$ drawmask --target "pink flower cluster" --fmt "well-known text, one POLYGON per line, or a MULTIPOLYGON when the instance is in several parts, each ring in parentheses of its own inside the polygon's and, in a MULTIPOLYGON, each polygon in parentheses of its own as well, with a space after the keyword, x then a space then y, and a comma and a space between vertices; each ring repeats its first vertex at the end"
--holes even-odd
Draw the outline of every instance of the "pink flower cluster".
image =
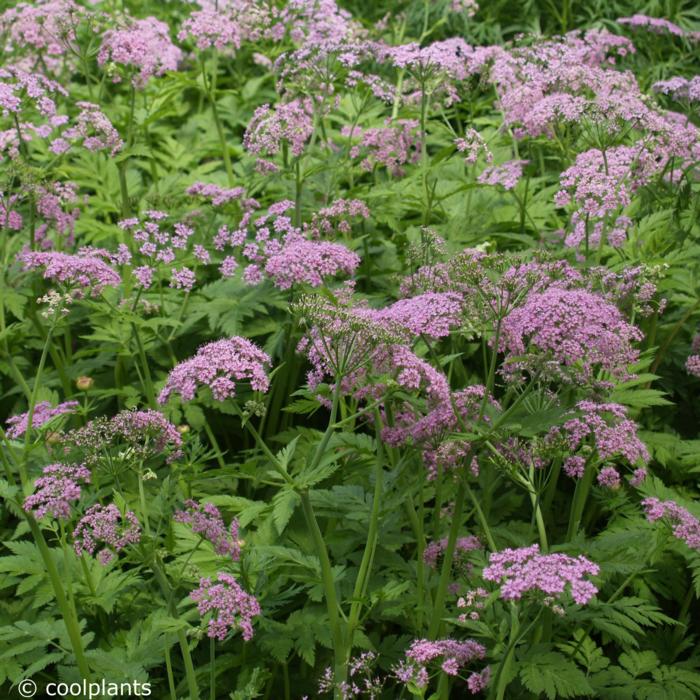
MULTIPOLYGON (((307 142, 313 133, 313 108, 310 101, 297 99, 284 103, 278 103, 272 108, 266 104, 256 109, 246 129, 243 140, 244 148, 252 154, 270 156, 279 154, 284 148, 288 148, 291 155, 295 157, 301 156, 307 142)), ((261 158, 259 162, 259 169, 270 171, 277 171, 277 165, 261 158)))
POLYGON ((350 140, 360 139, 358 143, 350 148, 349 154, 351 158, 363 157, 361 164, 362 168, 367 171, 373 170, 375 166, 383 166, 395 177, 403 175, 403 165, 419 162, 421 152, 421 143, 419 133, 419 122, 415 120, 399 119, 395 120, 387 119, 383 127, 368 128, 364 130, 358 127, 344 126, 341 130, 341 135, 350 140))
POLYGON ((21 214, 14 209, 19 199, 18 195, 14 195, 6 196, 4 192, 0 191, 0 228, 4 228, 17 231, 21 230, 23 223, 23 218, 21 214))
POLYGON ((423 639, 413 641, 406 653, 406 660, 394 668, 394 672, 399 681, 405 684, 412 683, 423 689, 427 686, 429 677, 427 667, 439 660, 441 670, 448 675, 457 676, 463 668, 475 661, 483 659, 486 655, 486 648, 481 644, 473 640, 460 641, 449 639, 431 641, 423 639))
POLYGON ((203 345, 193 357, 179 364, 170 372, 165 385, 158 398, 159 403, 164 404, 173 393, 178 393, 185 402, 193 399, 198 386, 209 386, 215 400, 221 401, 236 395, 236 383, 247 379, 254 390, 265 392, 269 389, 269 380, 266 370, 271 361, 269 356, 250 341, 241 337, 235 336, 229 339, 224 339, 203 345))
POLYGON ((179 41, 193 40, 199 50, 205 50, 212 47, 220 51, 231 52, 241 46, 241 29, 237 22, 225 13, 212 9, 203 9, 194 12, 185 20, 178 35, 179 41))
MULTIPOLYGON (((431 542, 426 547, 423 554, 424 562, 431 568, 436 568, 439 557, 443 554, 447 547, 448 542, 448 538, 441 538, 443 539, 431 542)), ((476 536, 462 537, 457 539, 455 545, 455 551, 457 558, 472 551, 482 549, 483 545, 476 536)))
MULTIPOLYGON (((195 232, 193 227, 187 223, 177 222, 171 225, 167 222, 168 214, 162 211, 152 210, 147 212, 143 220, 135 217, 120 221, 118 225, 122 229, 130 232, 134 241, 139 245, 138 252, 148 264, 133 268, 133 272, 140 285, 146 288, 150 287, 157 264, 173 265, 187 250, 195 232)), ((188 267, 184 266, 179 268, 171 267, 170 272, 171 278, 170 287, 191 291, 196 281, 195 273, 188 267)))
POLYGON ((43 58, 48 68, 58 67, 61 63, 56 59, 65 54, 69 43, 74 39, 74 29, 84 9, 70 0, 34 0, 30 3, 22 2, 4 11, 0 17, 0 31, 8 36, 8 43, 16 50, 22 50, 29 47, 43 58))
POLYGON ((531 293, 524 304, 512 310, 503 320, 499 349, 506 353, 505 375, 512 376, 522 369, 543 376, 565 379, 572 377, 577 380, 587 382, 595 379, 596 372, 601 369, 620 379, 630 377, 628 367, 638 359, 638 352, 632 345, 644 337, 639 329, 626 322, 619 310, 598 295, 582 290, 566 290, 554 286, 540 293, 531 293))
POLYGON ((700 101, 700 76, 695 76, 689 80, 680 76, 676 76, 667 80, 657 81, 652 87, 654 91, 669 95, 678 100, 686 100, 689 102, 696 102, 700 101))
POLYGON ((159 453, 172 449, 171 460, 180 455, 180 448, 182 444, 182 437, 174 425, 168 421, 162 413, 149 409, 142 410, 124 410, 109 420, 110 430, 115 439, 120 439, 134 443, 138 442, 143 443, 146 449, 159 453))
POLYGON ((488 82, 494 86, 499 97, 498 106, 504 112, 505 124, 515 126, 514 134, 517 138, 550 134, 559 122, 579 122, 588 114, 597 120, 600 115, 613 116, 613 123, 606 123, 606 128, 616 128, 614 121, 619 116, 632 119, 636 113, 644 109, 643 99, 632 75, 609 69, 616 55, 622 56, 635 51, 632 42, 603 30, 590 30, 584 33, 573 32, 556 39, 539 41, 506 49, 499 46, 477 48, 468 56, 469 72, 484 73, 488 82))
POLYGON ((248 641, 254 636, 252 619, 261 614, 261 608, 256 598, 242 589, 234 577, 228 573, 218 572, 218 583, 213 584, 210 578, 200 578, 199 587, 190 593, 190 598, 196 603, 200 615, 213 614, 208 623, 208 637, 224 641, 230 631, 241 629, 243 640, 248 641))
MULTIPOLYGON (((565 422, 561 428, 553 428, 549 434, 549 440, 562 434, 569 450, 574 451, 581 448, 587 440, 594 446, 599 459, 606 460, 622 456, 631 465, 648 462, 650 458, 648 450, 638 436, 636 423, 627 417, 627 412, 624 406, 613 403, 600 403, 584 399, 575 406, 580 415, 565 422)), ((574 469, 572 461, 568 469, 574 469)))
POLYGON ((80 556, 85 552, 92 556, 97 548, 104 545, 97 557, 101 564, 106 565, 113 560, 115 552, 119 552, 130 544, 136 544, 140 541, 141 533, 140 525, 134 512, 128 511, 122 514, 115 504, 104 506, 100 504, 95 504, 87 510, 79 522, 73 533, 75 553, 80 556))
POLYGON ((82 457, 89 465, 100 460, 106 448, 112 446, 121 447, 125 444, 130 448, 127 452, 131 460, 144 461, 153 457, 165 454, 169 463, 181 456, 182 437, 175 426, 166 419, 164 415, 154 410, 124 410, 111 417, 101 417, 94 419, 84 426, 66 434, 62 440, 65 452, 76 449, 82 453, 82 457))
POLYGON ((351 700, 355 698, 366 698, 370 700, 376 700, 380 697, 385 679, 381 676, 373 674, 373 666, 377 660, 377 654, 369 650, 349 659, 348 666, 348 680, 335 683, 333 670, 330 666, 326 668, 319 682, 318 690, 320 694, 333 693, 337 689, 342 700, 351 700))
POLYGON ((71 516, 71 503, 79 500, 81 493, 80 483, 89 483, 91 479, 90 471, 84 465, 69 465, 57 463, 49 465, 43 468, 43 476, 37 479, 35 483, 35 492, 24 499, 23 509, 27 512, 32 512, 38 520, 49 514, 55 519, 68 520, 71 516))
POLYGON ((493 161, 493 156, 480 133, 472 128, 467 128, 463 137, 456 138, 454 142, 457 149, 460 153, 465 154, 464 161, 466 165, 473 165, 477 160, 480 153, 483 153, 487 162, 493 161))
POLYGON ((359 267, 361 261, 358 255, 340 244, 323 241, 311 241, 300 235, 287 235, 280 250, 270 255, 267 260, 264 270, 278 288, 285 290, 290 288, 295 284, 306 283, 314 287, 322 286, 325 277, 331 277, 342 273, 350 275, 359 267))
MULTIPOLYGON (((176 70, 182 54, 181 50, 172 43, 169 36, 169 29, 167 24, 151 16, 143 19, 133 20, 125 29, 109 29, 104 33, 101 46, 97 56, 97 62, 101 66, 111 62, 125 67, 128 73, 133 73, 133 85, 143 88, 151 77, 163 75, 168 70, 176 70)), ((118 73, 114 73, 113 81, 118 83, 121 79, 118 73)))
POLYGON ((48 280, 61 283, 71 288, 73 295, 79 298, 85 296, 88 292, 93 296, 98 296, 106 286, 118 286, 121 282, 121 276, 99 257, 88 250, 73 255, 60 252, 37 252, 25 251, 17 255, 25 270, 44 269, 43 277, 48 280))
POLYGON ((551 598, 559 598, 568 590, 576 603, 585 604, 595 596, 598 590, 594 584, 587 580, 585 576, 598 576, 600 567, 583 556, 573 557, 559 553, 542 555, 538 544, 528 547, 513 549, 509 548, 490 554, 488 566, 483 569, 483 579, 500 584, 500 596, 507 600, 518 600, 525 594, 535 590, 551 598))
POLYGON ((600 486, 606 488, 613 490, 619 488, 621 481, 619 473, 613 466, 605 466, 600 471, 597 477, 597 481, 600 486))
POLYGON ((619 272, 615 272, 604 267, 589 268, 590 289, 600 291, 606 299, 626 312, 633 313, 642 317, 647 317, 656 311, 660 314, 663 313, 666 303, 666 299, 656 299, 658 289, 657 284, 657 279, 658 268, 642 265, 632 267, 628 267, 619 272))
POLYGON ((495 185, 499 185, 508 190, 514 189, 517 183, 522 176, 524 166, 529 162, 525 160, 511 160, 499 165, 487 167, 478 178, 478 182, 482 184, 495 185))
POLYGON ((422 448, 423 460, 427 470, 429 480, 435 479, 439 471, 448 472, 464 466, 475 476, 479 474, 479 465, 474 455, 467 465, 466 460, 472 445, 466 440, 446 440, 449 433, 456 430, 463 424, 469 425, 475 423, 478 419, 487 423, 489 419, 487 415, 482 415, 482 408, 498 408, 498 404, 491 396, 487 396, 484 385, 473 385, 453 393, 448 392, 437 399, 428 411, 423 415, 418 417, 412 408, 398 411, 393 426, 385 428, 381 435, 390 445, 398 445, 410 442, 422 448))
POLYGON ((475 15, 479 8, 478 3, 474 0, 452 0, 450 6, 451 13, 463 14, 470 18, 475 15))
POLYGON ((486 600, 489 596, 488 591, 482 587, 468 590, 464 595, 459 597, 457 601, 457 609, 469 611, 460 613, 458 617, 459 621, 464 622, 468 620, 479 620, 482 612, 486 606, 486 600))
POLYGON ((666 520, 671 526, 675 537, 685 542, 688 547, 700 551, 700 521, 687 510, 671 500, 664 501, 651 497, 642 501, 642 506, 644 507, 647 519, 652 523, 662 519, 666 520))
MULTIPOLYGON (((70 401, 61 403, 52 409, 50 402, 46 401, 36 403, 32 417, 32 429, 36 430, 49 423, 54 418, 62 415, 74 413, 79 406, 78 401, 70 401)), ((8 428, 6 432, 7 437, 11 439, 17 439, 26 433, 28 426, 29 412, 10 417, 7 421, 8 428)))
POLYGON ((244 198, 246 191, 244 187, 224 188, 215 184, 200 182, 196 182, 186 189, 187 195, 199 196, 210 201, 213 206, 218 207, 229 203, 233 201, 239 201, 244 198))
POLYGON ((0 108, 4 117, 11 113, 17 115, 26 110, 34 109, 43 117, 50 119, 57 117, 57 109, 54 96, 59 95, 68 96, 67 91, 57 82, 37 72, 30 72, 13 65, 7 65, 0 68, 0 108))
POLYGON ((700 355, 696 354, 688 356, 685 365, 686 371, 690 374, 696 377, 700 377, 700 355))
POLYGON ((455 37, 440 41, 436 41, 423 47, 416 43, 394 46, 385 46, 377 47, 380 60, 387 60, 396 67, 407 69, 421 81, 438 78, 442 81, 457 81, 466 79, 469 75, 468 70, 467 58, 473 50, 462 38, 455 37))
POLYGON ((642 14, 635 14, 628 17, 622 17, 617 19, 618 24, 624 25, 636 28, 644 28, 656 34, 668 34, 679 37, 687 37, 694 41, 700 40, 700 32, 690 32, 683 29, 676 24, 664 18, 657 18, 642 14))
POLYGON ((24 197, 35 201, 37 215, 45 221, 36 227, 35 240, 45 249, 51 248, 54 244, 47 236, 49 230, 52 226, 58 234, 64 238, 63 242, 69 244, 73 243, 73 233, 75 223, 79 217, 81 211, 74 206, 78 202, 77 184, 56 182, 30 187, 24 197), (67 211, 67 207, 72 207, 67 211))
POLYGON ((426 292, 426 293, 397 301, 385 308, 377 311, 376 317, 393 323, 406 329, 416 336, 424 336, 434 339, 438 339, 448 336, 452 328, 459 326, 462 319, 463 301, 459 294, 451 292, 444 292, 440 293, 426 292))
POLYGON ((97 105, 89 102, 79 101, 77 105, 81 110, 72 124, 51 142, 50 149, 56 155, 64 153, 70 149, 72 144, 76 142, 82 142, 83 147, 92 152, 107 150, 112 157, 123 148, 124 143, 119 134, 110 121, 97 105))
POLYGON ((630 204, 633 192, 652 178, 657 166, 647 150, 639 147, 618 146, 605 151, 591 149, 577 155, 575 163, 560 175, 561 188, 554 198, 558 207, 572 203, 576 206, 571 219, 571 231, 565 240, 566 246, 575 247, 585 241, 591 246, 598 246, 605 226, 607 230, 607 243, 618 248, 625 240, 626 230, 631 223, 630 218, 619 216, 619 211, 630 204), (617 218, 609 218, 617 212, 617 218))
POLYGON ((370 217, 370 210, 364 202, 357 199, 339 199, 334 201, 329 205, 313 213, 311 224, 304 224, 304 233, 315 239, 325 236, 332 236, 336 230, 343 234, 350 234, 352 229, 349 219, 359 217, 366 220, 370 217))
POLYGON ((239 560, 241 547, 239 540, 239 527, 237 519, 233 519, 228 529, 226 529, 219 509, 211 503, 200 504, 193 500, 186 500, 184 510, 177 511, 174 516, 174 521, 191 525, 192 531, 213 544, 215 552, 220 555, 228 555, 235 561, 239 560))
MULTIPOLYGON (((237 229, 230 231, 225 225, 220 228, 215 240, 215 247, 222 249, 229 246, 240 250, 240 255, 249 262, 243 270, 243 278, 246 283, 256 285, 268 278, 280 289, 288 289, 297 284, 306 284, 316 287, 321 286, 326 278, 341 274, 351 275, 360 264, 359 256, 341 244, 327 241, 308 239, 305 234, 316 235, 316 229, 325 229, 334 216, 350 215, 355 212, 364 213, 364 208, 355 206, 354 201, 341 200, 322 211, 304 231, 293 225, 290 217, 287 213, 295 204, 290 200, 282 200, 271 205, 266 213, 256 218, 254 223, 255 239, 250 241, 247 237, 247 226, 251 218, 252 208, 245 212, 237 229)), ((229 256, 221 265, 222 274, 230 276, 239 264, 233 256, 229 256)), ((339 227, 345 231, 347 222, 341 220, 339 227)))

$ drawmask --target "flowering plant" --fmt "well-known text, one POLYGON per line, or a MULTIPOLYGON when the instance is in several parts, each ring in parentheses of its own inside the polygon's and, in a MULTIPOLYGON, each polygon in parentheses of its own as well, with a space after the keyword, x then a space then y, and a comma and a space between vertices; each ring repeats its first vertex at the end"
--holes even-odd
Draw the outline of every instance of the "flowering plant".
POLYGON ((466 0, 199 0, 187 3, 125 0, 7 0, 0 10, 0 490, 1 505, 0 689, 7 698, 31 678, 42 698, 56 679, 93 688, 96 679, 144 683, 157 698, 406 699, 700 698, 700 542, 698 396, 700 373, 700 137, 697 15, 687 3, 648 4, 648 16, 622 0, 520 4, 466 0))

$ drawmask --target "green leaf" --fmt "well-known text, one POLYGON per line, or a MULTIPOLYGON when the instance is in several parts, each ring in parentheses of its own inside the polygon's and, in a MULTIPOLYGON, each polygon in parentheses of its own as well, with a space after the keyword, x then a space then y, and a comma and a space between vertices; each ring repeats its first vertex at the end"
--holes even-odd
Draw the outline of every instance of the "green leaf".
POLYGON ((644 408, 654 406, 659 406, 672 405, 672 402, 663 397, 667 394, 662 391, 654 389, 618 389, 611 394, 610 401, 634 408, 644 408))
POLYGON ((294 455, 300 436, 297 436, 276 454, 277 459, 284 471, 289 471, 289 465, 294 455))
POLYGON ((573 636, 573 641, 568 643, 556 645, 564 652, 585 668, 588 673, 594 673, 602 670, 609 666, 610 661, 604 654, 601 648, 597 646, 594 640, 582 630, 576 630, 573 636))
POLYGON ((593 695, 594 691, 583 672, 576 667, 574 663, 561 654, 554 652, 532 654, 528 659, 519 661, 520 671, 520 678, 527 689, 539 695, 543 694, 550 700, 554 700, 558 697, 566 698, 584 695, 593 695))
POLYGON ((184 412, 186 421, 193 429, 198 430, 204 427, 206 423, 206 418, 202 408, 193 403, 189 402, 184 406, 184 412))
POLYGON ((286 488, 277 492, 272 500, 273 504, 272 518, 279 535, 283 533, 296 508, 300 501, 300 497, 295 491, 286 488))
POLYGON ((656 654, 652 651, 631 651, 620 654, 619 663, 623 667, 635 678, 650 672, 659 666, 659 660, 656 654))

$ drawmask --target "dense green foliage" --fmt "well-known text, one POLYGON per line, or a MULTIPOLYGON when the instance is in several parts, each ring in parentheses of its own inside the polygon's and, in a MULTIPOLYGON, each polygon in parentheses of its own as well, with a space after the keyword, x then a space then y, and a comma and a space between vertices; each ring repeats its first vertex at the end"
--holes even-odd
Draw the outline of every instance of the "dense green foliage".
MULTIPOLYGON (((453 2, 339 2, 364 29, 309 57, 300 55, 320 15, 291 15, 302 36, 241 35, 240 47, 200 49, 177 33, 197 6, 182 2, 102 1, 78 16, 59 59, 11 35, 19 20, 2 20, 3 66, 27 66, 65 88, 50 95, 71 125, 95 103, 122 140, 96 149, 65 131, 44 138, 28 125, 48 122, 27 89, 16 111, 0 90, 0 497, 0 689, 11 698, 24 678, 38 683, 92 681, 150 683, 151 698, 466 697, 468 679, 491 679, 480 692, 491 698, 691 699, 700 696, 700 435, 700 360, 696 337, 700 311, 699 103, 652 89, 657 81, 698 74, 700 12, 693 2, 484 1, 474 15, 451 11, 453 2), (440 67, 426 72, 359 50, 358 69, 395 89, 394 99, 382 100, 337 57, 362 42, 430 45, 460 36, 468 45, 537 50, 550 39, 560 47, 563 33, 593 28, 631 39, 635 53, 606 45, 596 67, 619 76, 629 70, 652 115, 678 114, 655 131, 647 114, 637 120, 588 112, 528 132, 503 103, 506 83, 480 68, 458 79, 440 67), (499 581, 482 576, 497 552, 537 545, 541 555, 563 554, 595 563, 594 594, 577 601, 570 587, 548 596, 537 586, 509 599, 499 581), (586 213, 583 238, 572 244, 578 199, 556 199, 564 173, 594 149, 612 172, 607 155, 648 148, 652 156, 629 160, 617 184, 630 196, 600 218, 603 235, 586 213), (181 53, 176 68, 135 82, 133 67, 98 58, 103 40, 129 16, 163 20, 181 53), (212 341, 235 337, 251 340, 269 356, 260 385, 245 372, 223 398, 200 378, 191 398, 173 373, 212 341), (224 571, 261 605, 248 641, 236 624, 217 640, 190 594, 224 571), (76 527, 91 506, 110 504, 138 519, 140 539, 111 548, 110 562, 76 548, 76 527), (246 231, 250 245, 265 224, 273 240, 327 243, 337 267, 324 271, 311 246, 273 272, 270 249, 252 256, 214 244, 222 226, 246 231), (27 505, 47 464, 86 465, 91 472, 62 516, 27 505), (254 144, 261 106, 295 102, 311 130, 277 138, 277 153, 254 144), (428 684, 407 651, 416 640, 476 641, 485 651, 454 669, 427 660, 428 684), (117 279, 86 282, 50 272, 41 250, 79 257, 85 245, 117 279), (225 523, 238 523, 226 554, 181 516, 188 500, 216 505, 225 523), (144 253, 134 235, 153 209, 167 213, 162 230, 189 227, 184 244, 169 238, 174 260, 144 253), (391 163, 355 132, 386 128, 407 119, 406 157, 391 163), (422 307, 411 307, 399 323, 395 304, 426 292, 457 302, 444 313, 447 332, 431 332, 422 307), (116 427, 107 420, 126 410, 159 411, 168 427, 116 427), (634 13, 666 18, 687 32, 682 37, 615 22, 634 13), (220 205, 186 191, 198 181, 246 191, 220 205), (524 160, 513 186, 484 181, 485 168, 524 160), (613 405, 577 443, 570 420, 593 420, 583 402, 613 405), (688 516, 679 535, 677 516, 654 517, 644 499, 672 502, 688 516), (537 306, 563 290, 572 325, 537 306), (557 325, 555 345, 539 352, 536 323, 557 325), (484 141, 471 163, 457 141, 473 133, 484 141), (441 410, 440 430, 421 437, 414 425, 441 410), (352 214, 323 214, 337 200, 359 201, 352 214), (34 417, 69 400, 78 404, 38 425, 34 417), (673 135, 683 132, 686 152, 667 155, 673 135), (468 410, 458 405, 462 391, 480 387, 468 410), (572 457, 580 459, 579 479, 567 474, 572 457), (139 278, 138 266, 152 267, 151 285, 139 278), (619 241, 613 238, 620 216, 629 221, 619 241), (30 426, 19 432, 11 417, 23 414, 30 426), (414 663, 407 681, 399 666, 414 663), (194 278, 175 281, 185 268, 194 278)), ((570 92, 594 103, 597 88, 585 85, 570 92)), ((0 87, 16 78, 0 71, 0 87)))

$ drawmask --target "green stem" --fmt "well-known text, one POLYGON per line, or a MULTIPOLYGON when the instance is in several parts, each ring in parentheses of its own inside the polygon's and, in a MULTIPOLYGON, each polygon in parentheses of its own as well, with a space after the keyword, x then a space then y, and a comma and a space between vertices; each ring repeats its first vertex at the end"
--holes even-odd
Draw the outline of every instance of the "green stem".
POLYGON ((84 552, 80 557, 81 566, 87 585, 92 597, 96 597, 96 591, 93 583, 91 574, 89 570, 86 562, 84 552))
POLYGON ((440 533, 440 525, 442 505, 442 492, 443 480, 442 465, 438 464, 437 474, 435 480, 435 500, 433 512, 433 533, 435 537, 438 537, 440 533))
POLYGON ((135 111, 136 91, 132 80, 131 82, 129 114, 127 132, 127 149, 132 147, 134 140, 134 119, 135 111))
POLYGON ((249 420, 244 422, 246 427, 254 438, 256 443, 268 458, 277 472, 290 486, 294 486, 294 481, 292 478, 283 467, 275 455, 274 455, 258 432, 249 420))
POLYGON ((146 534, 150 538, 151 535, 149 513, 145 496, 145 491, 143 483, 143 473, 140 463, 137 472, 139 498, 142 518, 146 534))
POLYGON ((392 109, 391 121, 397 119, 402 93, 405 70, 403 67, 398 74, 397 84, 395 90, 395 94, 392 109))
MULTIPOLYGON (((178 628, 177 636, 185 668, 186 678, 190 696, 190 700, 198 700, 199 694, 195 671, 187 639, 184 630, 178 628)), ((178 618, 178 614, 176 606, 173 600, 173 593, 166 576, 162 569, 159 561, 155 560, 152 568, 159 585, 166 599, 170 616, 176 619, 178 618)))
POLYGON ((165 655, 166 671, 171 700, 177 700, 176 690, 175 685, 172 667, 169 645, 166 639, 165 650, 165 655))
POLYGON ((540 499, 534 484, 534 465, 531 464, 529 470, 529 477, 527 481, 527 486, 539 534, 541 548, 544 553, 548 552, 548 542, 545 525, 540 504, 540 499))
POLYGON ((428 638, 432 640, 437 638, 443 626, 442 620, 449 582, 452 574, 452 566, 458 533, 461 525, 461 518, 465 496, 465 484, 460 481, 457 491, 451 525, 444 557, 433 610, 433 614, 428 633, 428 638))
POLYGON ((121 198, 122 202, 122 218, 126 219, 130 216, 131 211, 126 174, 126 160, 122 160, 117 163, 117 167, 119 180, 121 198))
MULTIPOLYGON (((53 557, 52 552, 48 546, 41 530, 37 523, 31 515, 26 514, 26 519, 45 565, 54 593, 58 607, 66 627, 78 668, 82 677, 90 682, 91 672, 83 648, 80 628, 76 613, 70 604, 63 589, 62 582, 53 557)), ((67 560, 64 565, 68 566, 67 560)))
POLYGON ((283 672, 284 696, 285 700, 291 700, 291 685, 288 664, 286 661, 282 664, 283 672))
MULTIPOLYGON (((49 352, 53 365, 57 372, 65 395, 69 396, 72 391, 71 383, 65 372, 65 361, 61 359, 61 351, 60 344, 56 348, 52 342, 49 346, 49 352)), ((48 337, 48 332, 45 328, 38 315, 32 309, 28 315, 40 335, 45 338, 48 337)))
POLYGON ((688 623, 687 618, 694 594, 694 585, 691 583, 688 588, 684 599, 682 605, 680 612, 677 617, 679 624, 673 634, 674 646, 678 647, 682 643, 684 634, 688 627, 688 623))
POLYGON ((517 604, 511 600, 511 624, 509 636, 509 641, 505 657, 499 668, 496 689, 496 700, 504 700, 506 689, 509 683, 509 674, 515 650, 520 625, 519 621, 517 604))
POLYGON ((215 661, 216 655, 215 644, 216 640, 212 637, 210 640, 210 700, 216 700, 216 684, 215 661))
POLYGON ((334 670, 334 684, 335 690, 334 695, 340 698, 338 686, 346 680, 347 674, 346 659, 344 637, 342 629, 337 596, 329 554, 311 503, 308 491, 304 490, 299 493, 304 514, 309 531, 313 538, 320 564, 322 580, 330 626, 331 636, 333 641, 335 665, 334 670))
POLYGON ((218 54, 215 53, 215 57, 214 62, 211 81, 207 81, 205 64, 202 60, 202 71, 205 88, 211 105, 213 117, 222 152, 222 156, 227 176, 228 184, 231 188, 235 182, 228 146, 225 135, 222 122, 220 118, 216 101, 216 97, 218 70, 218 54))
POLYGON ((439 677, 438 682, 438 686, 436 695, 438 700, 449 700, 450 686, 449 677, 445 672, 441 671, 439 677))
POLYGON ((204 429, 207 436, 215 451, 217 462, 220 468, 225 468, 225 461, 221 449, 209 423, 205 421, 204 425, 204 429))
POLYGON ((566 537, 567 541, 572 540, 578 531, 586 501, 588 497, 593 481, 595 470, 592 458, 586 464, 583 477, 577 482, 572 503, 566 537))
POLYGON ((318 465, 325 452, 331 437, 333 433, 337 418, 337 414, 340 396, 340 378, 337 378, 334 390, 331 410, 327 428, 316 450, 309 471, 313 471, 318 465))
POLYGON ((419 634, 422 634, 423 626, 423 618, 424 610, 427 610, 425 598, 425 566, 424 555, 426 544, 424 530, 425 507, 424 503, 423 482, 421 481, 419 492, 419 512, 416 516, 412 501, 410 502, 411 510, 416 521, 414 526, 416 533, 416 566, 417 588, 416 595, 417 599, 416 620, 416 628, 419 634))
POLYGON ((347 638, 348 652, 352 651, 353 635, 358 623, 364 596, 365 596, 377 545, 381 497, 382 493, 384 455, 382 442, 380 437, 381 427, 381 420, 378 409, 375 409, 375 418, 377 449, 377 453, 375 461, 375 484, 366 545, 364 550, 353 593, 353 598, 348 623, 347 638))
POLYGON ((27 425, 25 433, 24 459, 19 463, 19 469, 20 477, 23 487, 26 487, 28 482, 27 467, 29 456, 29 449, 33 422, 33 418, 39 391, 41 384, 41 378, 49 351, 49 347, 53 336, 53 327, 51 327, 47 333, 34 382, 27 415, 27 425))
POLYGON ((551 510, 562 466, 562 460, 561 456, 555 457, 555 459, 550 472, 548 482, 545 488, 545 494, 543 499, 542 507, 543 511, 549 515, 551 510))
POLYGON ((486 538, 490 551, 494 552, 497 551, 497 547, 485 516, 481 507, 475 495, 468 484, 465 484, 465 490, 471 501, 482 529, 486 538))
POLYGON ((81 51, 80 55, 81 59, 81 64, 82 70, 86 83, 90 100, 92 102, 94 102, 94 97, 87 58, 86 51, 81 51))
POLYGON ((138 353, 144 376, 144 387, 150 408, 156 409, 157 405, 153 383, 148 360, 141 340, 140 335, 135 323, 131 323, 132 331, 137 345, 138 353))

